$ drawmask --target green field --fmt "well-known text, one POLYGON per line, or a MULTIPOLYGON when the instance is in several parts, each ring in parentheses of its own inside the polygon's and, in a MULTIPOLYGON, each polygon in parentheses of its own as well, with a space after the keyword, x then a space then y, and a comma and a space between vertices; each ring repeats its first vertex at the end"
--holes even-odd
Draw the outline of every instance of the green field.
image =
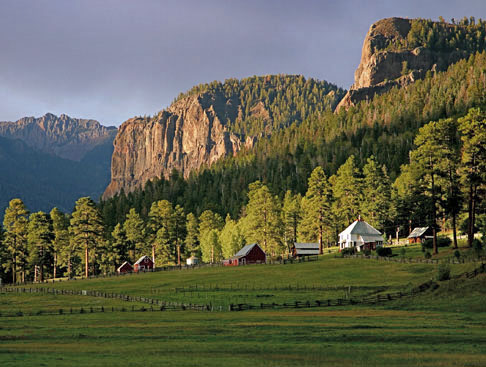
MULTIPOLYGON (((161 311, 131 312, 127 309, 136 303, 86 296, 28 294, 0 294, 0 313, 22 308, 31 311, 48 307, 53 310, 91 304, 95 308, 112 303, 115 313, 106 306, 104 312, 30 316, 0 317, 0 361, 3 366, 67 366, 78 365, 101 366, 138 366, 157 365, 180 366, 403 366, 486 366, 486 274, 471 279, 459 278, 439 283, 438 289, 374 306, 355 306, 231 312, 161 311), (117 312, 115 307, 126 303, 127 312, 117 312)), ((206 268, 44 284, 39 286, 62 289, 94 290, 183 302, 226 304, 230 302, 272 302, 366 295, 372 292, 388 292, 406 289, 436 277, 438 265, 393 263, 361 259, 340 259, 324 255, 319 261, 285 265, 251 266, 232 268, 206 268), (188 291, 197 284, 198 291, 188 291)), ((451 266, 453 276, 474 269, 479 264, 470 263, 451 266)))

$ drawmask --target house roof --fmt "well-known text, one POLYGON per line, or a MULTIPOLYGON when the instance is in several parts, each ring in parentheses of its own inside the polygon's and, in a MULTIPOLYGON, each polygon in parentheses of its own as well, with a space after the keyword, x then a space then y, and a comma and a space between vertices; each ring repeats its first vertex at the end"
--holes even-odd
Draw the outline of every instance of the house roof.
POLYGON ((153 260, 151 259, 147 256, 146 255, 141 257, 140 257, 134 265, 140 264, 145 258, 147 258, 151 261, 153 260))
POLYGON ((342 232, 338 235, 340 236, 344 236, 350 234, 370 236, 380 236, 381 240, 383 240, 382 237, 382 233, 377 230, 369 224, 366 222, 362 220, 356 220, 342 232))
POLYGON ((315 249, 300 249, 296 248, 296 255, 319 255, 319 248, 315 249))
POLYGON ((319 250, 319 243, 302 243, 294 242, 294 245, 295 249, 315 249, 319 250))
POLYGON ((236 253, 231 259, 243 257, 247 255, 255 246, 257 246, 261 249, 259 245, 255 243, 254 244, 250 244, 245 246, 236 253))
POLYGON ((416 227, 410 234, 407 238, 414 238, 419 237, 425 234, 425 232, 430 228, 428 227, 416 227))
POLYGON ((133 266, 127 261, 124 262, 124 263, 120 265, 117 269, 117 271, 122 269, 124 266, 128 264, 131 268, 133 266))

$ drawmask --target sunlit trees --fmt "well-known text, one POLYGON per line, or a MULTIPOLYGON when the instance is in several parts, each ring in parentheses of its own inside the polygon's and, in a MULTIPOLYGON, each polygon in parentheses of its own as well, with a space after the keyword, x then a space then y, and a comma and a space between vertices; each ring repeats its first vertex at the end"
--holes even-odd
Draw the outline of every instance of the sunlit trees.
POLYGON ((43 281, 44 279, 44 269, 52 264, 51 258, 52 254, 52 246, 54 238, 55 238, 53 228, 52 221, 49 215, 40 211, 41 212, 34 213, 30 215, 27 231, 28 231, 27 237, 29 253, 29 263, 34 269, 34 281, 38 280, 43 281))

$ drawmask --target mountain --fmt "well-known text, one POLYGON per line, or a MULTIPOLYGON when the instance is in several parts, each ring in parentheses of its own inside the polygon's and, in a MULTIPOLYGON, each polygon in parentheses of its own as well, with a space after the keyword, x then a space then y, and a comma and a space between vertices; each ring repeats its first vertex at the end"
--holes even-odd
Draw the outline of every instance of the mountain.
POLYGON ((180 171, 184 178, 188 178, 190 173, 204 166, 210 166, 223 157, 232 156, 241 150, 251 148, 258 140, 270 136, 274 132, 300 122, 309 115, 333 109, 344 94, 344 91, 329 83, 292 75, 275 75, 271 76, 254 77, 241 80, 230 79, 222 83, 216 82, 196 86, 185 94, 181 94, 170 107, 150 118, 144 117, 133 118, 122 124, 115 139, 111 170, 111 181, 103 196, 104 200, 122 191, 131 192, 138 188, 143 188, 146 182, 155 178, 169 178, 174 170, 180 171))
POLYGON ((74 161, 80 161, 86 154, 97 146, 107 143, 111 143, 117 131, 116 127, 106 127, 94 120, 72 118, 62 113, 59 117, 47 112, 44 116, 38 118, 32 117, 25 117, 15 122, 0 121, 0 136, 12 139, 20 139, 31 147, 43 152, 74 161))
POLYGON ((436 72, 445 70, 452 64, 471 55, 472 53, 485 50, 486 24, 481 21, 470 20, 466 19, 457 24, 420 19, 386 18, 375 23, 370 27, 363 44, 361 60, 355 74, 355 82, 339 104, 337 110, 342 107, 347 108, 365 100, 371 100, 375 94, 382 94, 394 87, 403 87, 425 77, 428 71, 436 72))
POLYGON ((41 210, 48 211, 55 206, 62 210, 70 212, 76 200, 82 196, 90 196, 98 200, 109 181, 110 161, 113 150, 112 143, 117 130, 113 127, 105 127, 93 120, 74 119, 65 115, 57 116, 49 114, 39 118, 27 117, 14 122, 0 122, 0 189, 0 216, 11 199, 18 197, 22 199, 30 210, 35 211, 41 210))

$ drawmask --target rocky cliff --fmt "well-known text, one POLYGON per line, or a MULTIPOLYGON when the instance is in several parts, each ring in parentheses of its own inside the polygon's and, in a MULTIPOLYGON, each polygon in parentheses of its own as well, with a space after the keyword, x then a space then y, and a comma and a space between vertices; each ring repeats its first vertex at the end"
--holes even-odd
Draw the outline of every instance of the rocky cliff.
POLYGON ((76 161, 80 161, 89 152, 99 145, 107 144, 111 144, 116 134, 117 129, 114 127, 106 127, 94 120, 80 119, 72 118, 63 114, 58 117, 52 114, 48 113, 40 118, 30 117, 26 117, 14 122, 0 122, 0 136, 12 139, 20 139, 29 146, 38 150, 63 158, 76 161))
POLYGON ((442 37, 450 34, 454 35, 454 31, 461 26, 441 22, 441 23, 422 20, 414 20, 398 18, 387 18, 374 23, 370 28, 364 41, 360 63, 355 73, 355 82, 337 107, 337 111, 342 107, 346 108, 355 105, 361 101, 372 99, 374 95, 383 93, 396 86, 401 87, 408 85, 416 80, 424 77, 427 71, 443 71, 450 65, 469 55, 471 53, 463 49, 450 47, 446 39, 442 45, 435 41, 427 34, 438 34, 442 37), (425 32, 425 36, 419 34, 425 32))
POLYGON ((231 99, 226 100, 222 94, 200 94, 181 99, 165 110, 150 119, 138 118, 133 118, 122 124, 115 139, 111 170, 112 174, 111 181, 102 198, 109 198, 122 189, 128 192, 142 186, 147 181, 155 177, 168 177, 174 168, 187 177, 190 171, 198 168, 205 164, 210 165, 221 157, 238 152, 243 145, 240 138, 228 131, 225 121, 236 119, 238 112, 238 105, 231 99))

